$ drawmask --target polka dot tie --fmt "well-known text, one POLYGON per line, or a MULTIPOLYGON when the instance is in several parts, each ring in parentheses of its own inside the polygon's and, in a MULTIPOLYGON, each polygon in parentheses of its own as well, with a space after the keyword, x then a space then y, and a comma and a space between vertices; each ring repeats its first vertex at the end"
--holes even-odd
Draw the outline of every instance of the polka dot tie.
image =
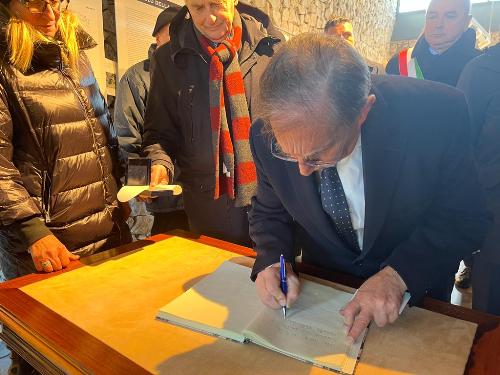
POLYGON ((349 208, 342 184, 336 167, 331 167, 321 171, 320 184, 321 199, 323 208, 332 220, 340 237, 354 250, 360 251, 357 237, 352 225, 349 208))

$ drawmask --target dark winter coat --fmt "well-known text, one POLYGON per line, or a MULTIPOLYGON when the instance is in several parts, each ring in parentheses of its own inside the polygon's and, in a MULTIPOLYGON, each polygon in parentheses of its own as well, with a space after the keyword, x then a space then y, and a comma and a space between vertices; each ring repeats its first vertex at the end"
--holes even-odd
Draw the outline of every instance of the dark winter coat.
POLYGON ((79 81, 70 74, 61 57, 61 44, 56 41, 36 46, 31 66, 25 74, 8 63, 5 42, 0 45, 0 56, 4 57, 0 64, 0 251, 11 253, 25 253, 29 246, 46 235, 53 234, 72 252, 84 255, 119 245, 130 238, 116 198, 120 174, 118 159, 118 143, 105 102, 84 51, 95 46, 95 41, 81 29, 77 34, 80 48, 79 71, 79 81))
MULTIPOLYGON (((152 158, 153 164, 162 164, 168 168, 173 177, 174 159, 181 170, 179 178, 185 190, 213 193, 215 180, 215 169, 212 152, 208 83, 209 79, 209 71, 208 56, 202 51, 197 39, 192 21, 184 18, 188 9, 184 7, 173 20, 170 27, 171 41, 158 49, 153 56, 151 65, 153 72, 149 99, 147 106, 143 144, 145 155, 152 158)), ((269 35, 262 25, 249 15, 241 14, 243 29, 243 44, 239 57, 251 119, 253 117, 259 92, 259 79, 273 53, 273 48, 277 40, 269 35)))
MULTIPOLYGON (((412 57, 417 59, 419 65, 423 73, 424 79, 444 83, 452 86, 456 86, 461 73, 464 67, 469 61, 478 56, 482 52, 475 48, 476 38, 476 32, 472 29, 468 29, 450 48, 443 53, 438 55, 433 55, 429 49, 429 45, 424 36, 421 36, 417 41, 412 53, 412 57)), ((386 67, 386 73, 389 74, 399 75, 399 52, 391 58, 386 67)))
POLYGON ((472 282, 474 291, 473 296, 473 308, 488 312, 488 313, 500 315, 500 295, 498 291, 498 286, 500 282, 500 43, 490 49, 483 55, 471 61, 465 68, 459 81, 458 88, 464 91, 468 102, 473 128, 472 135, 475 148, 476 161, 481 184, 484 190, 489 209, 494 217, 494 224, 488 234, 479 254, 475 257, 474 261, 472 282))

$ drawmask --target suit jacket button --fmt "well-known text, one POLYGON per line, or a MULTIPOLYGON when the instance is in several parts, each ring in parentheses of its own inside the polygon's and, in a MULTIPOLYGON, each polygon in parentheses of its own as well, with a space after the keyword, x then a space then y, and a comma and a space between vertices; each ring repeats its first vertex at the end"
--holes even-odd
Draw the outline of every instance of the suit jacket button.
POLYGON ((359 261, 355 264, 359 267, 362 267, 363 266, 363 262, 361 261, 359 261))

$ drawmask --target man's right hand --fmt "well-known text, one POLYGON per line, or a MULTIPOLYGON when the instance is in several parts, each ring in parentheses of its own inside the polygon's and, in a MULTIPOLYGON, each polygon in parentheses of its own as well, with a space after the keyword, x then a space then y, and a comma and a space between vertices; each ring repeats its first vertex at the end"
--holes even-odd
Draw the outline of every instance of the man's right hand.
MULTIPOLYGON (((166 167, 162 165, 153 165, 151 168, 150 189, 160 184, 169 184, 169 175, 166 167)), ((151 197, 151 195, 140 195, 136 197, 136 200, 140 202, 151 203, 154 197, 151 197)))
POLYGON ((79 259, 79 256, 71 253, 54 235, 47 235, 33 244, 30 248, 30 252, 36 269, 40 272, 48 272, 58 271, 68 266, 71 261, 79 259))
POLYGON ((169 184, 169 177, 168 172, 166 167, 162 165, 153 165, 151 168, 151 173, 150 186, 151 188, 157 186, 155 185, 164 184, 169 184))
POLYGON ((300 290, 300 282, 298 276, 294 273, 290 264, 286 263, 287 273, 287 295, 285 296, 281 290, 280 285, 280 281, 279 262, 259 272, 255 281, 258 295, 262 302, 267 306, 273 309, 278 309, 284 306, 289 307, 297 300, 300 290))

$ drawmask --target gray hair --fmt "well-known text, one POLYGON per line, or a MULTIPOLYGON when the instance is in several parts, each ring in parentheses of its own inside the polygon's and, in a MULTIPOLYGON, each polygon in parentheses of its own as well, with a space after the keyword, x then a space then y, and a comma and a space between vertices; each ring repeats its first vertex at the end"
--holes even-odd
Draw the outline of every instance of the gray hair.
POLYGON ((286 43, 276 52, 262 75, 260 83, 260 115, 269 127, 269 118, 276 117, 284 120, 298 118, 303 118, 304 114, 313 119, 327 121, 311 121, 310 126, 330 126, 349 130, 355 122, 365 104, 371 88, 371 80, 369 70, 363 59, 355 49, 342 39, 319 33, 305 33, 295 37, 286 43))

